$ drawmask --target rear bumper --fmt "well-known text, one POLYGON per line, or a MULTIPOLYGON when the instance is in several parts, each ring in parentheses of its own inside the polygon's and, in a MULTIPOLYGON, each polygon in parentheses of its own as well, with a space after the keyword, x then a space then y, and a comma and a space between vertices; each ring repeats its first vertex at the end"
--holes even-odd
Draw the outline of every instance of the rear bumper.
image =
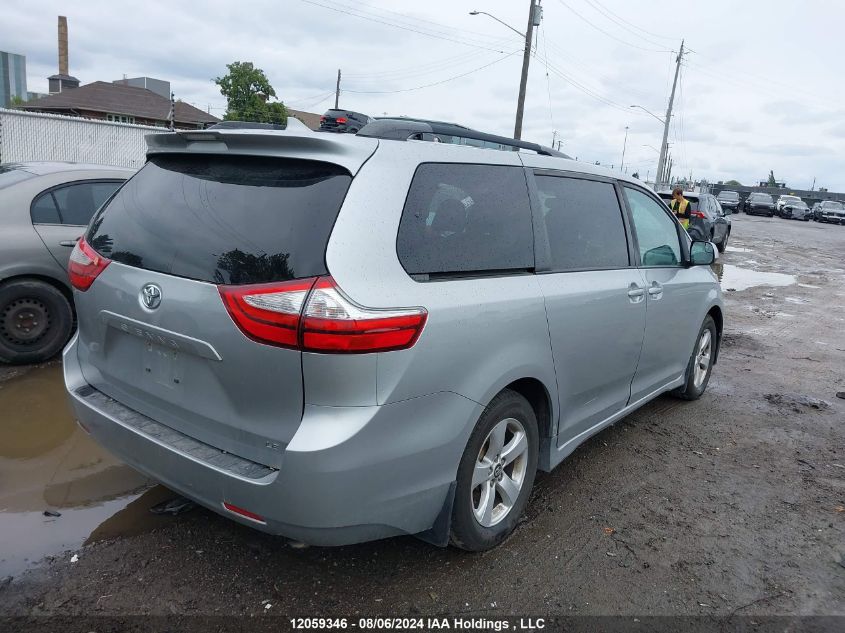
MULTIPOLYGON (((152 427, 137 423, 138 414, 114 401, 103 407, 104 396, 90 397, 94 391, 81 374, 75 337, 64 351, 64 376, 72 408, 81 425, 110 452, 144 474, 213 511, 260 530, 317 545, 342 545, 404 534, 415 534, 431 530, 449 498, 450 488, 471 429, 484 408, 457 394, 443 392, 382 406, 360 407, 332 407, 306 406, 300 426, 286 449, 280 469, 257 469, 258 476, 243 476, 244 468, 229 468, 224 461, 205 459, 202 447, 216 449, 184 435, 174 440, 169 434, 149 431, 152 427), (224 509, 224 501, 260 516, 264 522, 254 521, 224 509)), ((148 418, 148 424, 164 428, 148 418)))

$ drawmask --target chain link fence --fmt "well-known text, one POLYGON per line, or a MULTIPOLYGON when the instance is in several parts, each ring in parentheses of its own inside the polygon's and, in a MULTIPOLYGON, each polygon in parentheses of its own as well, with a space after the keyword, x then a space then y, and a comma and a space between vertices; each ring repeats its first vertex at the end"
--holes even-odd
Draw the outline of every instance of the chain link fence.
POLYGON ((32 161, 66 161, 139 168, 144 164, 146 152, 145 135, 166 132, 164 128, 135 125, 0 108, 0 163, 32 161))

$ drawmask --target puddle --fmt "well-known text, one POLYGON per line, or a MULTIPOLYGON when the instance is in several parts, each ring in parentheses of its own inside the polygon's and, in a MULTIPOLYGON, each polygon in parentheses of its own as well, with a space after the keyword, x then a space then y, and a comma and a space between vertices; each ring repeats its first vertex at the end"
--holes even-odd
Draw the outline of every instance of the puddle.
POLYGON ((757 286, 788 286, 796 283, 796 277, 788 274, 756 271, 738 267, 733 265, 716 263, 712 266, 719 279, 724 290, 735 291, 740 291, 757 286))
POLYGON ((726 250, 727 252, 744 253, 750 253, 755 251, 751 250, 753 249, 736 246, 727 245, 726 250))
POLYGON ((151 487, 151 482, 101 449, 73 420, 64 390, 60 364, 38 368, 0 383, 0 410, 2 417, 0 428, 0 532, 3 544, 0 550, 0 577, 16 575, 45 557, 101 539, 149 530, 162 520, 150 514, 147 508, 172 494, 161 486, 151 487), (44 517, 45 509, 60 513, 59 517, 44 517))
POLYGON ((813 285, 804 283, 799 283, 798 286, 803 288, 812 289, 820 289, 820 286, 813 285))
POLYGON ((807 304, 811 303, 809 300, 796 297, 785 297, 784 300, 785 301, 789 303, 798 304, 807 304))

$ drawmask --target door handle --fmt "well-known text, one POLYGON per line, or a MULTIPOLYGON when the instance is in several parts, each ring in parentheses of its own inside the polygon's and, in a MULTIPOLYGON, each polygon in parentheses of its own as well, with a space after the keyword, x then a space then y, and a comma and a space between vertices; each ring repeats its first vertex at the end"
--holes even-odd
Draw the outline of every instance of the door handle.
POLYGON ((643 298, 645 294, 645 288, 638 286, 634 283, 631 283, 628 290, 627 294, 632 303, 636 303, 640 302, 643 298))
POLYGON ((662 285, 655 281, 651 286, 648 290, 648 294, 656 300, 661 298, 663 293, 663 289, 662 285))
POLYGON ((63 240, 59 242, 59 245, 67 247, 75 247, 77 243, 78 239, 77 237, 77 240, 63 240))

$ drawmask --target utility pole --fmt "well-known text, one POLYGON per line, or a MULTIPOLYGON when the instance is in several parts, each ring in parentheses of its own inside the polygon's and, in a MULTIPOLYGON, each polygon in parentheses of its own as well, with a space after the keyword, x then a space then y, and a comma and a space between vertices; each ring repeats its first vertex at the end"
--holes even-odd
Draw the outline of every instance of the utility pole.
POLYGON ((336 91, 335 98, 335 102, 334 109, 338 109, 339 107, 340 84, 341 80, 341 69, 338 69, 337 76, 336 91))
POLYGON ((525 35, 525 44, 523 62, 520 84, 514 131, 514 138, 518 140, 521 139, 524 105, 528 75, 529 64, 532 47, 532 38, 534 25, 539 26, 542 15, 542 10, 536 2, 536 0, 530 0, 530 5, 527 28, 525 35))
MULTIPOLYGON (((676 59, 676 68, 671 92, 664 123, 664 129, 658 164, 658 181, 662 178, 666 161, 667 145, 670 121, 672 113, 673 104, 679 73, 681 63, 684 52, 684 40, 682 40, 679 52, 676 59)), ((655 188, 656 190, 661 183, 656 181, 655 188)))
POLYGON ((623 144, 622 159, 620 166, 620 171, 622 171, 624 164, 625 153, 626 153, 627 138, 629 126, 625 126, 625 135, 623 144))

